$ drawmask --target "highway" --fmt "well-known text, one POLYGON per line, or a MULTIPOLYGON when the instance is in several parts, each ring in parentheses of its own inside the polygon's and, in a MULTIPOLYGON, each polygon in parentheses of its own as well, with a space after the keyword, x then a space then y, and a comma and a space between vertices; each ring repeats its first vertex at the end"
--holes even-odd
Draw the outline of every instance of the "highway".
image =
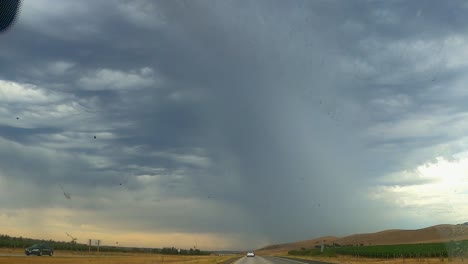
POLYGON ((240 259, 234 262, 233 264, 327 264, 329 263, 315 261, 303 260, 291 260, 277 257, 265 256, 258 256, 258 255, 254 257, 243 257, 240 259))

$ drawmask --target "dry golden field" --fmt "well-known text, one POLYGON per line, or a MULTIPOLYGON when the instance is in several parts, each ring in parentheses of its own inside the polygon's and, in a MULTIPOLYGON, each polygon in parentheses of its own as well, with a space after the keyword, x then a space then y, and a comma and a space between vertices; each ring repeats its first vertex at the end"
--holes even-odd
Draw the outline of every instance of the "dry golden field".
POLYGON ((24 252, 20 249, 0 249, 0 264, 56 264, 99 264, 155 264, 172 263, 195 264, 213 264, 222 263, 225 261, 234 257, 233 255, 221 256, 176 256, 139 253, 110 253, 90 254, 92 255, 63 251, 57 251, 53 257, 45 256, 23 256, 24 252))

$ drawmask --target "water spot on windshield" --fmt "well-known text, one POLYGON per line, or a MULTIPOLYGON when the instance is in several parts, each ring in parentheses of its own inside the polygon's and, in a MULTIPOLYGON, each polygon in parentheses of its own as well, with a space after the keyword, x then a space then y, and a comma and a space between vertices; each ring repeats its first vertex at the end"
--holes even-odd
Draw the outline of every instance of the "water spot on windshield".
POLYGON ((62 190, 63 194, 64 195, 66 199, 71 200, 71 195, 68 191, 67 193, 62 186, 60 186, 61 190, 62 190))

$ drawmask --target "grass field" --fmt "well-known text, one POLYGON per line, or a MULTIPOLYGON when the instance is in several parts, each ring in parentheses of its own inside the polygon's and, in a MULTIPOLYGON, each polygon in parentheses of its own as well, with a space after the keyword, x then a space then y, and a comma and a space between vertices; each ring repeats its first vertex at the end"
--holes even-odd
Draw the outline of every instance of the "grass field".
POLYGON ((320 256, 320 255, 332 257, 339 255, 345 255, 357 257, 380 258, 384 259, 399 258, 415 258, 419 259, 424 258, 450 258, 468 255, 468 241, 456 241, 444 243, 405 244, 395 245, 358 246, 334 247, 325 248, 324 253, 321 253, 319 248, 296 250, 289 251, 288 254, 294 256, 320 256))
MULTIPOLYGON (((455 264, 466 264, 468 260, 464 260, 460 258, 454 258, 450 260, 450 262, 448 258, 438 259, 440 258, 422 258, 418 259, 414 258, 410 259, 406 258, 395 258, 391 259, 373 258, 368 258, 348 256, 326 257, 314 256, 316 257, 302 256, 294 256, 294 258, 299 259, 304 259, 325 262, 340 264, 358 264, 362 263, 367 264, 442 264, 446 263, 455 264)), ((284 255, 286 257, 290 257, 292 256, 284 255)))
MULTIPOLYGON (((46 256, 39 257, 35 256, 0 256, 0 264, 9 264, 13 263, 22 264, 53 264, 57 263, 70 264, 79 264, 83 263, 96 264, 100 263, 107 264, 154 264, 173 263, 196 264, 213 264, 222 263, 225 261, 234 257, 233 255, 228 256, 179 256, 139 253, 103 253, 90 255, 83 253, 77 253, 66 251, 56 251, 55 256, 52 257, 46 256)), ((1 249, 0 253, 7 254, 24 254, 23 250, 15 249, 1 249)))
POLYGON ((468 240, 463 241, 455 241, 444 243, 409 244, 389 245, 365 246, 327 247, 321 253, 319 248, 295 250, 292 250, 283 256, 335 263, 347 263, 351 264, 358 263, 366 263, 370 264, 377 263, 388 264, 403 263, 407 264, 418 263, 442 263, 446 262, 453 263, 465 263, 464 260, 468 255, 468 240))

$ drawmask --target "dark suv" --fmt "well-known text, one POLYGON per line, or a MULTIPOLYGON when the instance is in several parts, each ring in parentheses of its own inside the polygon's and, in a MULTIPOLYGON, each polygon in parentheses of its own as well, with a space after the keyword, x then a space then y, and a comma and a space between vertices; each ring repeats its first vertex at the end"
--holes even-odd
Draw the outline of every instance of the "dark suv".
POLYGON ((30 254, 39 256, 46 255, 53 256, 54 252, 53 248, 45 244, 36 244, 32 246, 25 249, 25 254, 29 256, 30 254))

